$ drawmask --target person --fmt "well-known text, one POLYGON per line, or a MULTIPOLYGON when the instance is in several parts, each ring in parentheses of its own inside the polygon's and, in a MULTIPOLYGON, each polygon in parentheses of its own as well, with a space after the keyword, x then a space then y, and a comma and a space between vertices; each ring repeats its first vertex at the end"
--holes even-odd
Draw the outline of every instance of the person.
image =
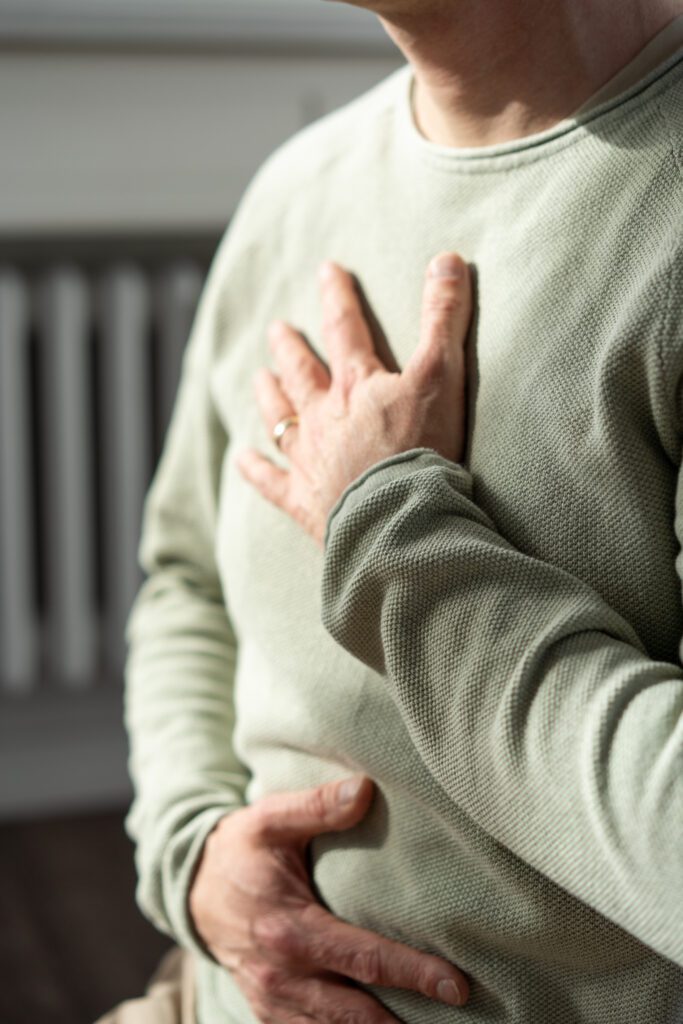
POLYGON ((683 1012, 683 670, 678 656, 683 620, 679 571, 682 341, 683 8, 670 0, 523 0, 357 0, 378 15, 409 63, 371 92, 301 133, 269 159, 250 186, 217 256, 199 309, 164 455, 147 501, 140 557, 148 575, 129 622, 126 710, 136 794, 127 825, 137 844, 140 906, 154 923, 176 939, 193 974, 192 1012, 199 1022, 505 1022, 509 1024, 675 1024, 683 1012))

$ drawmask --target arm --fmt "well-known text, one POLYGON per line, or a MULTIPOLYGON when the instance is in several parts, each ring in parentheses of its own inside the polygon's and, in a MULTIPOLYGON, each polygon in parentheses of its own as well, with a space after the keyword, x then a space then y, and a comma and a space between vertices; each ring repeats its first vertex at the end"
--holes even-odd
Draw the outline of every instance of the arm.
POLYGON ((213 552, 219 473, 226 440, 209 395, 209 368, 226 259, 225 246, 217 258, 202 300, 184 363, 180 389, 162 460, 146 502, 140 558, 148 577, 135 602, 128 624, 129 656, 126 671, 125 717, 131 745, 130 768, 137 795, 125 824, 137 847, 139 905, 158 928, 175 936, 184 946, 198 946, 187 910, 187 893, 205 838, 224 814, 242 805, 248 775, 232 753, 233 712, 231 691, 236 653, 235 640, 222 597, 213 552))
POLYGON ((649 660, 631 627, 587 585, 563 571, 513 549, 471 499, 471 480, 466 472, 432 452, 412 451, 376 466, 349 489, 332 514, 327 537, 323 587, 323 615, 327 628, 345 648, 384 675, 422 758, 451 799, 500 842, 544 874, 672 960, 683 965, 683 672, 680 667, 649 660))
MULTIPOLYGON (((425 764, 451 799, 509 850, 662 954, 683 965, 683 674, 680 665, 652 662, 632 628, 583 581, 512 547, 472 499, 472 479, 457 463, 463 458, 462 350, 471 308, 468 276, 427 281, 421 342, 400 374, 380 366, 349 275, 335 267, 323 288, 327 317, 323 332, 330 360, 330 378, 323 382, 302 340, 291 329, 279 330, 273 344, 280 379, 260 395, 263 415, 270 427, 282 416, 297 414, 297 427, 283 435, 291 468, 285 473, 254 452, 243 453, 241 471, 264 495, 321 540, 326 522, 322 612, 327 629, 344 648, 382 674, 425 764)), ((677 530, 683 536, 683 492, 679 495, 677 530)))

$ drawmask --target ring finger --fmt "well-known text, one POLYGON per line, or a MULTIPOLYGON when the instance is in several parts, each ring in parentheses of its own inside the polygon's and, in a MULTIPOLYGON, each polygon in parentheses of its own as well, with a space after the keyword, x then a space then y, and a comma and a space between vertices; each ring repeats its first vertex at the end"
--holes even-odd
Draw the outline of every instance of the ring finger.
POLYGON ((271 437, 281 450, 286 453, 295 439, 296 429, 294 424, 282 433, 278 443, 274 435, 275 428, 280 424, 286 424, 287 421, 296 417, 296 411, 290 399, 285 393, 277 376, 268 369, 264 368, 258 371, 254 381, 255 393, 258 406, 271 437))
POLYGON ((328 371, 324 364, 313 351, 302 334, 283 321, 276 321, 269 326, 269 342, 283 390, 290 397, 299 412, 304 409, 314 395, 329 388, 330 378, 328 371))

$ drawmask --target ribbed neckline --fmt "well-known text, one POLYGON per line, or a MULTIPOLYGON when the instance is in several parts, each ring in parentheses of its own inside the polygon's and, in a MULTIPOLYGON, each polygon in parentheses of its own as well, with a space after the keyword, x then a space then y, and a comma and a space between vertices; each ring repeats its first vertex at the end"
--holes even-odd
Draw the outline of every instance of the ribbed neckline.
POLYGON ((676 76, 683 67, 683 50, 679 50, 628 89, 603 103, 563 120, 548 130, 504 143, 481 147, 451 147, 431 142, 420 133, 414 120, 413 107, 414 73, 409 64, 398 73, 398 92, 397 127, 400 140, 418 159, 438 167, 467 173, 505 170, 551 156, 589 134, 588 126, 626 113, 629 107, 637 106, 643 93, 651 89, 656 93, 669 86, 669 75, 676 76))

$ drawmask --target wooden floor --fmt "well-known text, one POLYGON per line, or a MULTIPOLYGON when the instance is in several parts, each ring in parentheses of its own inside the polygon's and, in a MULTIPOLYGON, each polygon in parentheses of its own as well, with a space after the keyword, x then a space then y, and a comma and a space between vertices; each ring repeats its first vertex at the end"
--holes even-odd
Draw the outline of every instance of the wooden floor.
POLYGON ((123 812, 73 818, 0 826, 0 1023, 5 1024, 91 1024, 104 1012, 123 999, 139 995, 170 942, 144 920, 134 904, 135 880, 132 845, 123 831, 123 812))

